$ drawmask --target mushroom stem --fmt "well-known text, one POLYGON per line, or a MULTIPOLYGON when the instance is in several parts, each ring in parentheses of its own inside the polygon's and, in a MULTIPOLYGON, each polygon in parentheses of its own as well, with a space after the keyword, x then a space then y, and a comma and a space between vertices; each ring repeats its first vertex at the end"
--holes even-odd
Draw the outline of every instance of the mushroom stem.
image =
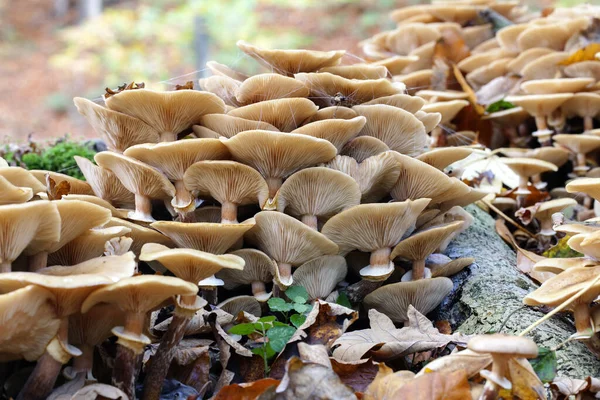
POLYGON ((48 252, 44 251, 43 251, 28 257, 28 267, 30 272, 36 272, 43 268, 47 267, 48 252))
POLYGON ((237 215, 237 211, 238 207, 237 204, 230 202, 223 202, 221 206, 221 224, 238 224, 237 215))
POLYGON ((531 177, 531 182, 533 183, 536 188, 541 189, 545 187, 546 186, 545 182, 543 182, 541 178, 541 174, 536 174, 531 177))
POLYGON ((574 311, 573 309, 574 316, 575 326, 578 333, 589 333, 589 330, 592 329, 592 325, 590 311, 588 304, 584 303, 578 303, 574 305, 574 311))
POLYGON ((581 176, 585 176, 585 174, 587 170, 587 163, 586 154, 582 153, 577 153, 576 156, 576 168, 574 168, 575 171, 577 175, 581 176))
POLYGON ((587 195, 584 195, 583 202, 584 207, 589 210, 592 209, 594 200, 591 196, 587 195))
POLYGON ((12 268, 12 264, 10 261, 6 261, 6 259, 4 262, 0 263, 0 273, 9 272, 11 272, 12 268))
POLYGON ((175 191, 175 195, 171 202, 172 205, 178 213, 185 212, 193 211, 195 208, 195 203, 194 199, 189 191, 186 187, 183 180, 178 180, 174 182, 175 191))
MULTIPOLYGON (((135 381, 137 369, 136 364, 138 360, 137 353, 131 346, 126 344, 126 340, 119 336, 117 349, 117 353, 113 370, 112 384, 121 390, 131 399, 135 399, 135 381)), ((142 313, 129 313, 126 318, 124 329, 124 333, 131 337, 141 336, 146 322, 146 315, 142 313)))
POLYGON ((152 205, 150 197, 135 193, 135 211, 129 213, 129 218, 136 220, 147 222, 153 222, 155 221, 152 215, 152 205))
POLYGON ((589 116, 585 116, 583 119, 584 127, 584 132, 586 132, 592 130, 593 130, 593 117, 589 116))
POLYGON ((440 126, 436 126, 431 132, 431 148, 440 147, 440 143, 439 142, 441 138, 443 132, 441 127, 440 126))
POLYGON ((39 400, 46 399, 53 387, 60 372, 62 365, 62 363, 56 360, 46 351, 38 360, 35 368, 29 377, 23 388, 19 393, 16 400, 39 400))
MULTIPOLYGON (((479 399, 482 400, 496 400, 499 389, 498 384, 491 379, 487 379, 485 384, 481 395, 479 399)), ((506 360, 504 358, 492 353, 493 364, 492 365, 492 375, 502 378, 505 377, 507 370, 506 360)))
POLYGON ((175 133, 171 132, 161 132, 160 135, 160 141, 163 142, 170 142, 175 141, 177 140, 177 136, 175 133))
MULTIPOLYGON (((151 360, 144 382, 143 400, 159 400, 163 384, 176 350, 176 346, 180 343, 185 333, 186 328, 191 317, 190 315, 183 313, 178 313, 176 309, 171 322, 166 332, 162 337, 157 351, 151 360)), ((183 304, 193 306, 196 300, 196 295, 191 296, 182 296, 181 301, 183 304)))
POLYGON ((417 261, 413 261, 412 268, 412 279, 413 281, 423 279, 425 274, 425 260, 415 260, 417 261))
POLYGON ((283 178, 272 177, 266 178, 266 182, 268 186, 269 192, 269 200, 274 199, 277 193, 283 182, 283 178))
POLYGON ((255 281, 251 283, 251 287, 253 295, 258 298, 259 297, 263 297, 267 295, 265 284, 264 282, 259 281, 255 281))
POLYGON ((318 221, 316 216, 314 215, 304 215, 301 217, 301 221, 306 225, 315 230, 318 230, 318 221))
POLYGON ((546 121, 546 116, 536 116, 535 119, 536 126, 538 131, 545 130, 549 129, 548 128, 546 121))
POLYGON ((90 345, 86 344, 80 344, 79 347, 83 354, 73 359, 72 371, 74 376, 78 373, 85 372, 87 377, 89 371, 91 373, 93 365, 94 347, 90 345))
POLYGON ((288 263, 283 263, 279 262, 278 261, 277 266, 279 273, 279 281, 281 287, 282 285, 284 290, 286 289, 285 288, 291 285, 293 281, 292 274, 292 265, 288 263))

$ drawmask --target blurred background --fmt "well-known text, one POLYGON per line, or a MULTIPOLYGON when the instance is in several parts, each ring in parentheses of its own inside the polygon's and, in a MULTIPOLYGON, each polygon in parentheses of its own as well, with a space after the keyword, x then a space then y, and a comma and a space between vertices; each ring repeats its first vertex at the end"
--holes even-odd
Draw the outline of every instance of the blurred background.
MULTIPOLYGON (((387 14, 393 9, 419 2, 407 0, 159 0, 148 1, 117 0, 0 0, 0 136, 4 143, 44 142, 68 135, 72 139, 91 138, 96 135, 73 107, 72 98, 78 96, 94 99, 102 96, 105 87, 115 87, 125 82, 144 82, 152 88, 166 88, 205 76, 205 62, 213 59, 250 73, 258 72, 258 65, 238 50, 235 43, 239 38, 260 46, 275 48, 347 49, 357 61, 360 54, 356 43, 380 31, 394 28, 387 14)), ((584 3, 578 0, 528 0, 524 3, 535 9, 584 3)))

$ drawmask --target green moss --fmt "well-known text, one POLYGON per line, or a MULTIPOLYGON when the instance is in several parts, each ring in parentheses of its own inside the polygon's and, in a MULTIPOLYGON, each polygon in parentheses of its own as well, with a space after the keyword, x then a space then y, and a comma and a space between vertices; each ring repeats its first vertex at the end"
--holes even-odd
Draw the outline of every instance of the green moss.
POLYGON ((79 169, 74 159, 74 156, 80 156, 92 160, 96 152, 89 146, 65 140, 57 143, 53 146, 36 153, 31 152, 22 155, 21 160, 25 167, 30 170, 39 169, 63 173, 81 179, 85 178, 79 169))

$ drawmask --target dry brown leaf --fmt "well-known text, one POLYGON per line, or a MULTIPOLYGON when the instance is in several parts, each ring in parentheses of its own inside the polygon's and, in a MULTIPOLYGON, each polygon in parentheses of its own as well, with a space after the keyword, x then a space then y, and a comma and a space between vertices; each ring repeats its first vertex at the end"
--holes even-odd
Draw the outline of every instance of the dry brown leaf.
POLYGON ((595 57, 596 53, 600 52, 600 43, 591 43, 583 48, 579 49, 572 53, 564 60, 558 63, 558 65, 566 66, 577 63, 585 61, 596 61, 595 57))
POLYGON ((269 378, 265 378, 250 383, 234 384, 223 387, 213 399, 218 400, 234 399, 239 400, 253 400, 257 398, 268 389, 279 384, 279 380, 269 378))
POLYGON ((436 359, 426 365, 417 375, 418 376, 433 372, 452 372, 458 370, 464 370, 467 374, 468 378, 478 375, 480 371, 489 365, 492 361, 491 355, 486 353, 477 353, 467 349, 462 351, 453 353, 449 355, 436 359))
POLYGON ((357 392, 364 392, 368 386, 374 379, 378 372, 378 363, 374 362, 370 359, 361 360, 353 362, 343 362, 331 357, 330 359, 333 370, 340 378, 342 382, 354 389, 357 392))
POLYGON ((402 386, 414 379, 415 375, 410 371, 399 371, 394 373, 392 369, 387 366, 384 363, 380 363, 378 372, 375 378, 365 391, 363 397, 366 400, 379 400, 394 399, 397 391, 400 390, 402 386))
POLYGON ((450 63, 457 63, 470 55, 470 51, 463 38, 456 30, 446 29, 442 33, 442 37, 435 43, 433 60, 440 59, 450 63))
POLYGON ((388 360, 414 353, 443 347, 452 342, 466 346, 469 337, 458 333, 447 335, 441 334, 424 315, 420 314, 414 307, 410 306, 407 313, 409 319, 404 328, 396 328, 389 317, 373 309, 369 310, 370 329, 352 331, 341 336, 334 344, 333 357, 343 361, 355 361, 367 356, 371 356, 377 360, 388 360))
POLYGON ((46 183, 48 199, 51 200, 59 200, 65 195, 69 194, 70 190, 70 183, 67 181, 62 181, 57 184, 50 176, 47 172, 46 176, 46 183))
POLYGON ((553 398, 558 399, 566 399, 570 396, 575 396, 581 393, 586 389, 588 384, 585 380, 569 378, 570 377, 556 377, 551 384, 550 387, 553 394, 553 398))
POLYGON ((509 362, 509 378, 512 384, 512 396, 522 400, 533 400, 544 399, 546 398, 543 384, 527 360, 523 358, 519 359, 511 359, 509 362))

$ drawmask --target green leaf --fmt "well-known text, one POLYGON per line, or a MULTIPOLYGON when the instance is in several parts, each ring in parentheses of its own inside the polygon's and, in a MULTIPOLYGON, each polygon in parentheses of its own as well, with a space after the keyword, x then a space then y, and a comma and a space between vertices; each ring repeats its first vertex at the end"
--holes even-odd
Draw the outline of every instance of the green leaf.
POLYGON ((276 321, 276 317, 274 316, 266 316, 257 320, 257 322, 270 323, 276 321))
POLYGON ((558 241, 558 243, 544 252, 543 255, 544 257, 553 258, 566 258, 583 257, 583 254, 578 252, 574 250, 568 245, 568 241, 571 237, 571 235, 566 235, 558 241))
POLYGON ((556 352, 544 347, 538 347, 538 357, 534 359, 529 360, 534 370, 542 382, 547 383, 551 382, 555 378, 557 371, 557 363, 556 352))
POLYGON ((311 308, 311 306, 307 304, 294 303, 293 306, 294 310, 299 313, 302 314, 310 310, 311 308))
POLYGON ((272 298, 268 300, 268 305, 271 311, 278 312, 288 312, 292 310, 292 305, 289 303, 285 302, 285 300, 281 298, 272 298))
POLYGON ((352 308, 352 306, 346 294, 344 293, 340 293, 337 298, 336 301, 336 303, 343 306, 348 308, 352 308))
POLYGON ((270 322, 257 322, 253 323, 254 330, 261 332, 266 331, 272 327, 274 323, 270 322))
POLYGON ((486 108, 486 112, 491 113, 492 113, 505 110, 514 108, 516 106, 515 105, 507 101, 503 100, 498 101, 491 104, 486 108))
POLYGON ((276 326, 290 326, 287 324, 282 322, 276 321, 274 322, 273 323, 274 328, 276 326))
POLYGON ((296 328, 289 326, 283 327, 279 326, 271 328, 267 332, 267 336, 269 339, 269 343, 274 351, 278 353, 282 351, 285 347, 295 332, 296 328))
POLYGON ((299 328, 305 321, 307 316, 298 314, 293 314, 290 318, 290 322, 297 328, 299 328))
POLYGON ((232 334, 243 335, 248 335, 254 332, 255 331, 255 327, 253 323, 242 323, 244 324, 240 324, 236 325, 229 329, 228 333, 232 334))
POLYGON ((305 303, 309 300, 309 295, 305 288, 301 286, 292 286, 286 290, 285 293, 287 297, 297 303, 305 303))
POLYGON ((251 349, 251 352, 258 355, 264 359, 269 359, 273 357, 276 353, 268 343, 266 346, 262 347, 258 347, 251 349))

